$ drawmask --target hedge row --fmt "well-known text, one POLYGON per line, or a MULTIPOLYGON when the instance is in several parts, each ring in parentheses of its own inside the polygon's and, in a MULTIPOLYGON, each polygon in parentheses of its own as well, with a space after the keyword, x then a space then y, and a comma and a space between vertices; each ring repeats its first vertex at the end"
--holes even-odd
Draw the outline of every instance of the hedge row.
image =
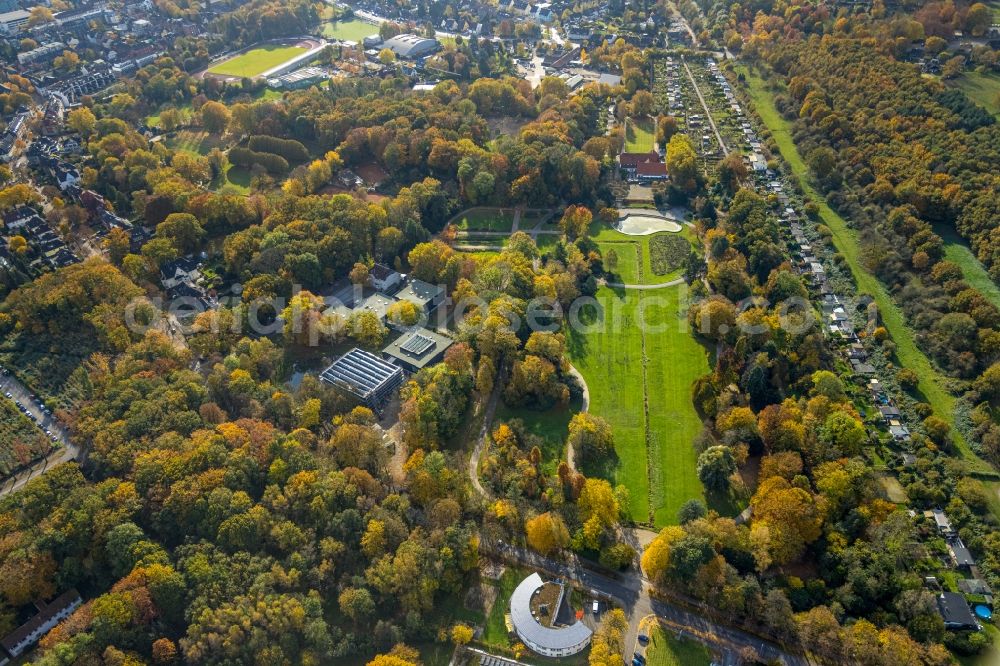
POLYGON ((258 164, 271 174, 283 174, 288 172, 289 168, 289 163, 284 157, 270 152, 260 152, 240 147, 232 147, 228 154, 230 163, 247 168, 251 168, 258 164))
POLYGON ((280 138, 267 135, 256 135, 250 137, 248 145, 249 150, 276 154, 291 162, 305 162, 309 160, 309 153, 303 144, 297 140, 280 138))

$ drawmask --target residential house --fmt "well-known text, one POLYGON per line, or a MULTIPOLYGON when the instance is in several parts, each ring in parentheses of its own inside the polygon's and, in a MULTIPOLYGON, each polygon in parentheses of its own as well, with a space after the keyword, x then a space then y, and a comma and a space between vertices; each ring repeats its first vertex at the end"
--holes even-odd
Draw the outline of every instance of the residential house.
POLYGON ((954 630, 979 630, 980 627, 962 594, 951 592, 941 592, 937 598, 937 607, 947 629, 954 630))

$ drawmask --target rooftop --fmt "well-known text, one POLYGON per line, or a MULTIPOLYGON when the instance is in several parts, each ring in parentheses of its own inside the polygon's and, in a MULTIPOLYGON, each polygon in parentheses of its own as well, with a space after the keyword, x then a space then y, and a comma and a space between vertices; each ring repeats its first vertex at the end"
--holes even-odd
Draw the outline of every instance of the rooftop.
POLYGON ((510 601, 511 619, 519 635, 538 645, 550 650, 564 650, 573 648, 589 640, 592 634, 592 630, 578 620, 571 625, 557 628, 543 626, 534 616, 531 609, 532 600, 537 590, 543 586, 544 582, 538 573, 532 573, 519 584, 512 594, 510 601))
POLYGON ((418 328, 402 335, 384 349, 383 355, 401 360, 410 367, 423 368, 444 352, 454 342, 449 338, 425 328, 418 328))

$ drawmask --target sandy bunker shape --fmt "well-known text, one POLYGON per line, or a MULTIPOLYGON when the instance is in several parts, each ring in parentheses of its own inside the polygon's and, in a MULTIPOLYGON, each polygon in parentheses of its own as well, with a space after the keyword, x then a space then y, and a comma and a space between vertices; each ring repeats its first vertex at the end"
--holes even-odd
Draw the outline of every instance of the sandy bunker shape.
POLYGON ((667 232, 676 233, 681 231, 682 227, 674 220, 659 216, 646 213, 626 213, 619 221, 618 231, 628 235, 648 235, 660 232, 667 232))

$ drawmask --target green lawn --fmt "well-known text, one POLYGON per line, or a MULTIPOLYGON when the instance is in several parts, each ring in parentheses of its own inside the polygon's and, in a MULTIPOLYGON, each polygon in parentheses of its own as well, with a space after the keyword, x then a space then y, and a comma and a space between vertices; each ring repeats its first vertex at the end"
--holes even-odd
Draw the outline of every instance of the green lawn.
MULTIPOLYGON (((596 294, 603 314, 590 331, 571 330, 567 333, 569 357, 587 381, 591 400, 590 411, 608 420, 613 427, 617 460, 610 465, 584 464, 584 472, 601 475, 630 489, 630 515, 638 522, 652 522, 659 526, 675 522, 677 510, 688 499, 705 497, 696 473, 696 454, 691 444, 702 425, 691 403, 690 390, 693 381, 710 370, 706 351, 688 332, 681 287, 650 291, 602 289, 596 294), (645 333, 637 323, 641 310, 647 324, 645 333), (648 391, 648 419, 644 401, 648 391)), ((641 281, 638 243, 604 241, 602 251, 613 245, 619 256, 619 275, 627 282, 641 281)))
POLYGON ((960 235, 954 229, 940 226, 934 230, 943 239, 945 258, 959 265, 966 281, 997 307, 1000 308, 1000 289, 960 235))
POLYGON ((897 346, 896 355, 901 366, 912 369, 920 377, 919 390, 937 415, 952 425, 951 437, 964 457, 975 465, 979 471, 992 473, 990 467, 976 455, 954 426, 954 398, 946 388, 946 378, 935 369, 928 358, 917 347, 914 335, 908 326, 903 315, 881 283, 862 266, 860 259, 860 250, 856 235, 843 218, 830 208, 824 197, 809 184, 809 171, 791 137, 789 126, 774 106, 773 97, 762 78, 741 67, 745 75, 749 93, 759 115, 772 134, 784 159, 801 183, 806 196, 818 205, 820 220, 831 229, 835 249, 845 257, 860 291, 873 296, 879 308, 882 321, 897 346))
POLYGON ((646 119, 638 120, 629 118, 627 123, 626 136, 626 146, 625 150, 628 152, 649 152, 653 150, 654 144, 654 124, 652 120, 646 119))
POLYGON ((322 35, 327 38, 345 41, 351 41, 362 42, 364 38, 374 34, 378 34, 379 28, 371 23, 352 18, 347 20, 337 21, 331 21, 323 25, 322 35))
POLYGON ((513 209, 481 208, 474 208, 462 212, 454 218, 454 223, 459 230, 467 231, 511 232, 515 215, 513 209))
POLYGON ((650 643, 646 651, 647 662, 648 666, 706 666, 712 663, 712 654, 706 646, 696 641, 689 639, 677 639, 673 633, 669 633, 660 628, 655 628, 650 635, 650 643))
POLYGON ((215 65, 208 70, 209 73, 225 76, 246 77, 255 77, 277 66, 306 51, 306 49, 298 46, 284 46, 271 44, 259 47, 215 65))
POLYGON ((519 569, 508 567, 504 572, 497 584, 498 591, 497 598, 486 620, 481 641, 486 644, 506 648, 510 647, 510 641, 508 637, 505 620, 511 594, 524 577, 524 573, 519 569))
MULTIPOLYGON (((1000 95, 1000 74, 994 73, 981 74, 974 71, 968 71, 956 80, 957 86, 967 94, 971 99, 985 108, 990 112, 1000 117, 1000 104, 998 104, 998 95, 1000 95)), ((998 9, 997 20, 1000 20, 1000 9, 998 9)))
POLYGON ((166 146, 176 151, 182 151, 201 156, 207 155, 212 149, 217 147, 225 151, 228 146, 222 141, 220 136, 211 134, 203 130, 180 130, 165 140, 166 146))
POLYGON ((565 443, 568 433, 568 424, 573 415, 579 411, 581 406, 580 401, 576 400, 566 407, 556 407, 543 411, 510 408, 501 401, 497 408, 493 429, 500 423, 520 419, 526 431, 542 439, 541 451, 543 458, 543 467, 547 473, 554 474, 560 461, 565 460, 565 443))

